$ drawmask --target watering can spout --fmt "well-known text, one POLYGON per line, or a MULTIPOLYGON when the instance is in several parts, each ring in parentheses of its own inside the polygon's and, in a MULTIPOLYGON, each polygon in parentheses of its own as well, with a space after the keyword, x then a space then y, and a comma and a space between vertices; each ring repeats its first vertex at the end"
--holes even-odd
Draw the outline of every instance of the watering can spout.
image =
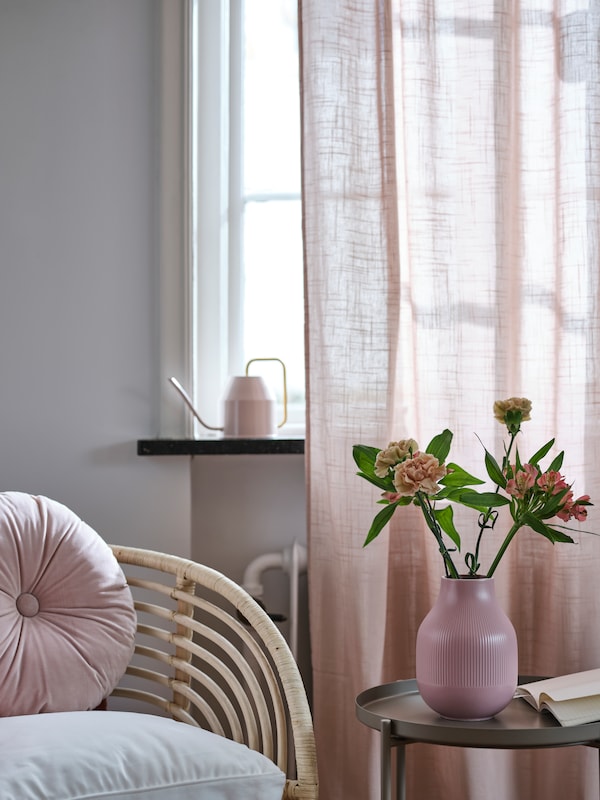
POLYGON ((208 430, 223 431, 223 427, 215 427, 209 425, 203 421, 193 404, 191 399, 179 381, 174 377, 170 377, 169 381, 181 396, 186 404, 200 424, 208 430))

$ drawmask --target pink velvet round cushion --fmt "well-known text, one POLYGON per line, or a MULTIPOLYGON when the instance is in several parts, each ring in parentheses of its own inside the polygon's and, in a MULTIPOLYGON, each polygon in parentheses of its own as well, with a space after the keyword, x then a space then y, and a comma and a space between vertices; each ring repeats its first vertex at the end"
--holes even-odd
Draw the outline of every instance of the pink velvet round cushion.
POLYGON ((123 573, 110 548, 96 532, 62 504, 44 497, 15 492, 0 493, 0 717, 59 711, 89 710, 98 706, 119 681, 132 655, 136 621, 132 597, 123 573))

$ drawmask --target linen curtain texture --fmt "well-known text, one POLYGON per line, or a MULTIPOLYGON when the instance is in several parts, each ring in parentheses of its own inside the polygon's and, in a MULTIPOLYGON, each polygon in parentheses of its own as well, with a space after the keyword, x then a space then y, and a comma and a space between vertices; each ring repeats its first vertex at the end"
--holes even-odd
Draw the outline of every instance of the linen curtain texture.
MULTIPOLYGON (((351 451, 356 442, 385 448, 389 441, 412 437, 423 447, 446 426, 455 432, 451 459, 485 479, 482 443, 501 460, 504 430, 491 414, 494 400, 523 395, 533 401, 532 421, 525 423, 517 441, 524 460, 554 435, 566 454, 563 469, 577 496, 586 493, 599 505, 598 240, 600 202, 600 90, 598 55, 600 8, 599 2, 404 0, 300 0, 301 75, 308 399, 307 474, 309 513, 309 563, 315 719, 323 800, 362 800, 379 797, 378 735, 355 720, 354 697, 368 686, 414 676, 415 631, 436 598, 443 566, 432 537, 415 508, 400 509, 378 539, 363 550, 363 541, 377 507, 378 490, 356 477, 351 451)), ((554 545, 531 531, 521 530, 496 573, 497 593, 517 631, 522 675, 554 675, 600 665, 600 540, 586 531, 600 531, 597 506, 571 544, 554 545)), ((597 798, 597 753, 589 749, 508 752, 411 745, 407 756, 408 797, 429 798, 597 798)), ((485 571, 509 525, 502 517, 481 551, 485 571)), ((457 515, 465 551, 475 545, 476 511, 457 515)))

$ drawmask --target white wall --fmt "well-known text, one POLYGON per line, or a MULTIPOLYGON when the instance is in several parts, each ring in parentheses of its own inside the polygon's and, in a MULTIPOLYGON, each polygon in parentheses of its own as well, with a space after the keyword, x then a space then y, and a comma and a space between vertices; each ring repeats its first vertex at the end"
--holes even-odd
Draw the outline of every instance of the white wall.
POLYGON ((167 550, 184 555, 190 554, 190 483, 188 458, 143 458, 136 456, 136 440, 158 434, 159 410, 156 406, 160 325, 158 289, 159 71, 158 26, 161 12, 157 0, 0 0, 0 489, 46 494, 70 506, 110 541, 167 550))

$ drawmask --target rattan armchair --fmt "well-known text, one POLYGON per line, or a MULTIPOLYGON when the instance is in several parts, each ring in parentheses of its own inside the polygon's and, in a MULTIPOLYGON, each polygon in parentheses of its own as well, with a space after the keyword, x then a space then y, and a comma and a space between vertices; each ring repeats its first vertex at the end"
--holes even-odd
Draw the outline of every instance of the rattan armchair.
POLYGON ((283 797, 301 800, 316 800, 318 793, 317 767, 311 714, 304 686, 296 663, 280 631, 260 606, 238 585, 217 571, 183 558, 130 547, 112 546, 113 552, 125 573, 134 598, 138 619, 135 653, 124 677, 108 700, 109 709, 114 702, 148 706, 158 713, 191 725, 199 726, 246 745, 270 758, 288 776, 283 797))

